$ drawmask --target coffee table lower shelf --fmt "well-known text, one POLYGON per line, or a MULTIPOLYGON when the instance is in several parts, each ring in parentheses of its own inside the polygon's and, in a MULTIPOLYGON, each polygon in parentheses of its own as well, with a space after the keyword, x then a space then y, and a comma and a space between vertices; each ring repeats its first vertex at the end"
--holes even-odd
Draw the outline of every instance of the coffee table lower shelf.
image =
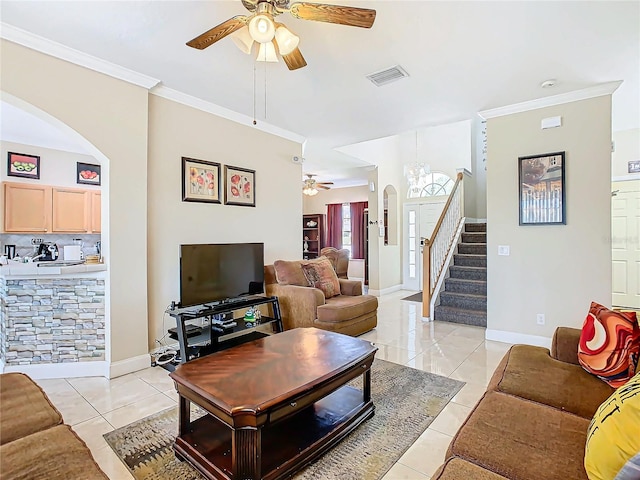
MULTIPOLYGON (((364 402, 362 390, 348 386, 344 386, 329 395, 295 414, 273 423, 268 423, 261 429, 260 442, 262 455, 259 461, 261 476, 252 480, 276 480, 290 475, 315 459, 337 443, 355 428, 374 414, 374 406, 371 400, 364 402)), ((176 438, 174 447, 178 458, 187 460, 208 478, 223 480, 246 480, 246 478, 234 478, 232 462, 232 429, 211 415, 207 414, 191 423, 190 432, 176 438)))

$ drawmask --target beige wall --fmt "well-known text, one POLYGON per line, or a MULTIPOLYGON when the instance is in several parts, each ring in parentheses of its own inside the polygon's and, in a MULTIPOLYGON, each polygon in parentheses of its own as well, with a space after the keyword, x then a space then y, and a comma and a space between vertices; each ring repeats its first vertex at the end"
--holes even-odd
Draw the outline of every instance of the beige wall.
POLYGON ((103 176, 103 224, 107 226, 102 235, 105 251, 109 261, 109 288, 107 309, 111 343, 110 361, 115 362, 147 353, 147 260, 146 256, 147 230, 147 191, 145 182, 147 169, 147 137, 148 93, 145 89, 2 40, 0 50, 2 60, 1 87, 3 91, 53 116, 77 132, 108 159, 103 176))
POLYGON ((338 188, 334 188, 325 191, 320 190, 318 194, 314 196, 309 196, 303 195, 303 214, 327 214, 327 204, 346 203, 368 201, 368 195, 369 191, 368 186, 357 186, 359 187, 338 188))
POLYGON ((265 243, 265 263, 271 263, 277 259, 299 259, 302 255, 302 194, 300 186, 301 166, 291 163, 291 156, 301 156, 301 145, 269 134, 151 94, 149 107, 148 230, 149 312, 150 325, 149 346, 153 348, 154 340, 163 336, 168 328, 175 325, 170 317, 163 323, 163 313, 172 300, 179 301, 179 245, 185 243, 218 243, 261 242, 265 243), (256 171, 256 208, 249 207, 188 202, 182 202, 181 180, 182 156, 220 163, 251 169, 256 171))
MULTIPOLYGON (((612 162, 612 177, 628 176, 628 162, 634 160, 640 160, 640 129, 631 129, 612 133, 612 138, 615 144, 615 151, 611 154, 612 162)), ((640 179, 640 174, 637 178, 640 179)))
POLYGON ((611 180, 611 96, 595 98, 496 118, 488 120, 487 212, 488 226, 488 337, 491 331, 550 338, 557 326, 581 327, 591 301, 611 305, 610 195, 611 180), (566 151, 566 225, 538 226, 519 226, 517 157, 558 151, 566 151), (540 130, 541 119, 558 115, 563 117, 562 128, 540 130), (498 245, 510 245, 511 256, 497 256, 498 245), (538 326, 535 318, 538 313, 546 314, 546 325, 538 326))

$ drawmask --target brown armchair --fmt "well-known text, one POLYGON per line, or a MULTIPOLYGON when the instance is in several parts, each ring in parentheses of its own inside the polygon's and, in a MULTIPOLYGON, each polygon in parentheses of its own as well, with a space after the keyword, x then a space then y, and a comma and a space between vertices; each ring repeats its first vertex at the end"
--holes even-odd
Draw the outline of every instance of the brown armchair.
POLYGON ((378 301, 376 297, 371 295, 362 295, 362 285, 360 281, 339 278, 340 294, 327 299, 322 290, 309 286, 307 281, 302 272, 302 261, 277 261, 264 267, 266 295, 278 297, 285 330, 301 327, 314 327, 354 336, 364 333, 376 327, 377 323, 377 311, 378 301), (276 266, 278 270, 278 276, 276 272, 276 266))
POLYGON ((320 252, 321 256, 325 256, 329 259, 333 266, 338 278, 342 278, 347 279, 348 277, 347 273, 348 271, 350 253, 348 249, 341 249, 339 250, 334 247, 323 247, 320 252))

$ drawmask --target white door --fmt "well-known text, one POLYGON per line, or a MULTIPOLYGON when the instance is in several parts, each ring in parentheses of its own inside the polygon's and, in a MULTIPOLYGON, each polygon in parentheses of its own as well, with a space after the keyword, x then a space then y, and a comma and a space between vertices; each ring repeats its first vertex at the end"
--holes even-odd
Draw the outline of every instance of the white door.
POLYGON ((631 181, 613 182, 612 187, 613 194, 612 201, 612 304, 617 307, 640 308, 640 181, 632 180, 631 181))
POLYGON ((404 288, 410 290, 422 290, 423 279, 422 276, 422 239, 431 237, 434 228, 441 214, 448 197, 432 197, 418 204, 404 204, 404 275, 403 280, 404 288))
POLYGON ((404 289, 411 290, 421 290, 421 264, 419 228, 418 222, 419 218, 419 206, 416 204, 404 204, 404 244, 403 279, 404 289))

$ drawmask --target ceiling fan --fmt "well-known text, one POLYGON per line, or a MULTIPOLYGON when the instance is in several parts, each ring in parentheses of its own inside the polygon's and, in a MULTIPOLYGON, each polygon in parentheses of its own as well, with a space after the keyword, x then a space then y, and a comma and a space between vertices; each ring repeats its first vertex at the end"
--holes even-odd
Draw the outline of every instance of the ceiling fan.
POLYGON ((305 174, 308 178, 303 180, 303 194, 310 196, 316 195, 318 193, 318 189, 328 190, 331 188, 326 185, 333 185, 333 182, 318 182, 312 177, 317 176, 314 174, 305 174))
POLYGON ((246 54, 251 53, 254 42, 259 44, 256 61, 277 62, 279 52, 290 71, 308 65, 298 48, 299 37, 289 31, 285 25, 275 21, 275 17, 288 11, 295 18, 367 28, 373 25, 376 14, 376 10, 344 6, 303 2, 290 3, 290 0, 241 0, 243 5, 252 14, 235 16, 200 35, 187 43, 188 46, 201 50, 229 35, 237 46, 246 54))

